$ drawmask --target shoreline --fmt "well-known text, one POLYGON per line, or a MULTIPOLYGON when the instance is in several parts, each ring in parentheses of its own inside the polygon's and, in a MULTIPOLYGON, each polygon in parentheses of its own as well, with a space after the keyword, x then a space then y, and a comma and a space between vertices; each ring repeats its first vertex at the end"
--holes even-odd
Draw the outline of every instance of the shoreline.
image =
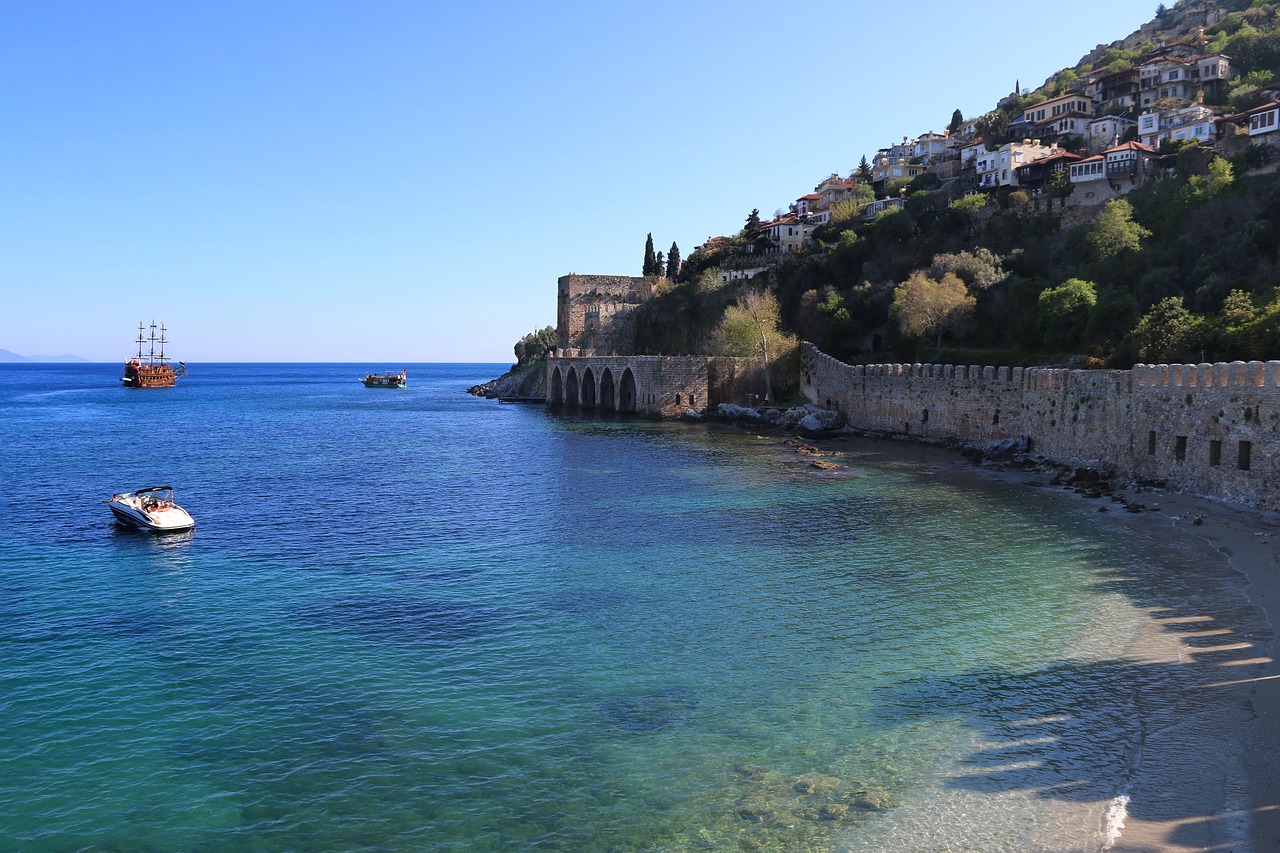
POLYGON ((1198 689, 1209 694, 1208 707, 1200 720, 1176 721, 1159 735, 1164 742, 1151 744, 1134 778, 1134 788, 1159 794, 1143 804, 1135 795, 1125 827, 1114 851, 1280 850, 1280 663, 1275 658, 1276 626, 1280 624, 1280 518, 1275 514, 1172 492, 1160 492, 1160 510, 1121 519, 1130 530, 1169 540, 1169 548, 1180 547, 1184 538, 1220 560, 1234 576, 1241 597, 1256 613, 1237 615, 1253 624, 1241 624, 1222 613, 1176 614, 1168 628, 1169 638, 1177 643, 1177 665, 1188 670, 1198 689))
POLYGON ((1155 685, 1136 688, 1135 703, 1145 732, 1129 785, 1115 801, 1120 813, 1109 813, 1099 835, 1109 839, 1104 849, 1121 853, 1185 853, 1208 850, 1262 853, 1280 852, 1280 663, 1276 659, 1276 630, 1280 623, 1280 514, 1159 488, 1117 487, 1102 490, 1064 484, 1052 478, 1064 467, 1051 462, 1020 466, 1010 457, 982 462, 958 447, 891 437, 846 434, 802 439, 826 452, 841 438, 886 449, 893 446, 968 468, 974 475, 1021 488, 1053 489, 1082 513, 1106 513, 1107 523, 1126 531, 1155 565, 1170 569, 1154 601, 1133 603, 1149 611, 1149 626, 1119 658, 1159 672, 1155 685))

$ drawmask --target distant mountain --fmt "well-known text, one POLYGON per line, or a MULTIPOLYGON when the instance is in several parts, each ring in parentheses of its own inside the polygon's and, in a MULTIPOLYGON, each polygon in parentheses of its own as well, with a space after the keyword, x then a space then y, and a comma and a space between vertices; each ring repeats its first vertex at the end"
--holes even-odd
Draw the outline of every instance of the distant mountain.
POLYGON ((23 356, 4 349, 0 349, 0 363, 87 363, 88 360, 74 355, 41 355, 23 356))

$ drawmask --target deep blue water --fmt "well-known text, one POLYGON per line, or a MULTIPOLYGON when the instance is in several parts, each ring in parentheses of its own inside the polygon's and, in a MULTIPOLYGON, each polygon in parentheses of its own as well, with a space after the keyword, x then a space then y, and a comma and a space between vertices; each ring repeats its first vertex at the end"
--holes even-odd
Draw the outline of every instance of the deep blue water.
POLYGON ((779 437, 669 423, 571 417, 467 396, 464 388, 503 372, 505 365, 410 365, 407 390, 363 389, 355 377, 375 365, 197 365, 174 389, 122 390, 116 365, 0 365, 0 850, 915 850, 926 836, 934 849, 1099 849, 1100 814, 1124 789, 1138 736, 1131 698, 1148 674, 1116 662, 1144 625, 1144 559, 1133 545, 1047 491, 977 479, 932 452, 875 444, 844 444, 837 473, 816 472, 779 437), (115 492, 170 483, 199 526, 189 534, 152 536, 117 527, 101 501, 115 492))

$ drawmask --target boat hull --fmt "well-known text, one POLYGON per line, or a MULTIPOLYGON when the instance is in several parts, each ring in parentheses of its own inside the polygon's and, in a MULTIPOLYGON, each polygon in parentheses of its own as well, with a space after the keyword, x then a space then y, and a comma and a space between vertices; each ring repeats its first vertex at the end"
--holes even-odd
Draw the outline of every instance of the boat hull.
POLYGON ((407 371, 403 371, 397 374, 368 374, 359 380, 368 388, 405 388, 407 385, 407 371))
POLYGON ((147 512, 122 501, 110 501, 107 505, 118 522, 136 529, 157 532, 176 532, 194 528, 195 522, 185 510, 175 505, 164 510, 147 512))

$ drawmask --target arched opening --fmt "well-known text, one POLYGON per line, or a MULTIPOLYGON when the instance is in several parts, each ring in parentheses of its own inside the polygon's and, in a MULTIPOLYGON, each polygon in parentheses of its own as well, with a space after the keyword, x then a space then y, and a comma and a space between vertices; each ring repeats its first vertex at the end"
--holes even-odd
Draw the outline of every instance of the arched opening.
POLYGON ((551 391, 549 400, 552 405, 562 405, 564 401, 564 383, 560 368, 556 367, 552 373, 551 382, 551 391))
POLYGON ((581 382, 580 389, 580 403, 583 408, 595 408, 596 404, 596 386, 593 371, 589 367, 584 370, 581 382))
POLYGON ((570 367, 567 374, 565 392, 565 405, 575 407, 579 405, 579 382, 576 368, 570 367))
POLYGON ((627 368, 623 372, 619 387, 618 408, 620 412, 633 414, 636 412, 637 396, 636 383, 631 369, 627 368))
POLYGON ((600 382, 599 401, 599 408, 606 411, 615 411, 617 406, 615 385, 613 375, 610 369, 606 367, 603 370, 600 382))

